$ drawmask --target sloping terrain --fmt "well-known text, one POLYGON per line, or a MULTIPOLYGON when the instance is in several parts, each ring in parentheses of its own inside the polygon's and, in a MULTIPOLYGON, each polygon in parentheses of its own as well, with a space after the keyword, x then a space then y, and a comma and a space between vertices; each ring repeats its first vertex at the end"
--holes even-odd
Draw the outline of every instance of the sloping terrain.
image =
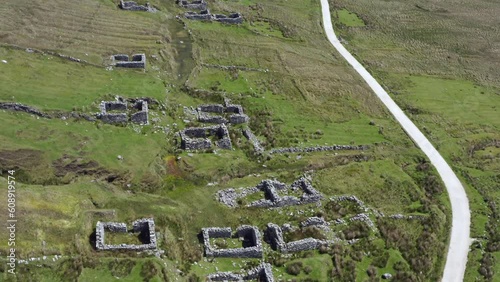
MULTIPOLYGON (((309 217, 319 216, 331 223, 331 232, 324 235, 304 228, 290 234, 287 240, 325 236, 339 242, 323 249, 284 255, 264 244, 264 261, 271 263, 275 279, 363 281, 379 279, 385 272, 401 279, 438 280, 441 274, 450 222, 450 212, 444 188, 431 165, 356 74, 330 46, 322 31, 319 3, 298 1, 208 1, 211 12, 241 12, 246 20, 239 26, 174 18, 185 11, 170 1, 151 2, 160 10, 156 13, 128 12, 117 8, 117 1, 84 0, 80 2, 50 1, 7 1, 2 7, 4 16, 0 21, 0 61, 0 103, 19 103, 38 109, 50 118, 18 111, 2 110, 0 165, 2 172, 1 188, 7 190, 7 171, 14 168, 17 181, 18 259, 42 258, 17 265, 17 278, 12 277, 3 263, 1 277, 7 281, 112 281, 117 279, 135 281, 203 281, 209 274, 219 271, 237 271, 257 266, 259 259, 208 259, 203 256, 203 246, 198 237, 202 227, 237 227, 242 224, 254 225, 263 231, 269 222, 298 226, 309 217), (178 130, 201 125, 190 113, 190 107, 208 103, 223 103, 225 97, 242 106, 251 121, 246 125, 231 125, 229 129, 233 150, 210 150, 203 152, 187 152, 180 149, 178 130), (229 208, 217 201, 217 192, 222 189, 255 186, 264 179, 274 178, 288 184, 305 174, 311 177, 313 186, 324 196, 320 203, 275 209, 229 208), (157 256, 132 252, 95 251, 93 233, 97 221, 131 222, 142 217, 154 217, 160 251, 157 256), (150 124, 116 126, 83 118, 96 116, 101 100, 113 100, 116 95, 129 98, 151 97, 150 124), (148 64, 145 70, 109 68, 109 56, 118 53, 130 54, 145 52, 148 64), (361 223, 349 224, 362 209, 333 203, 329 197, 353 194, 366 204, 368 217, 374 222, 374 230, 361 223), (341 150, 325 152, 270 154, 269 149, 285 147, 308 147, 335 144, 355 146, 367 145, 366 150, 341 150), (263 155, 256 154, 241 132, 248 125, 266 150, 263 155), (53 54, 62 54, 86 60, 89 64, 70 61, 53 54), (346 224, 332 225, 337 220, 346 220, 346 224), (44 52, 26 52, 26 47, 44 52)), ((1 230, 2 239, 7 237, 7 231, 1 230)), ((5 221, 7 214, 0 214, 0 220, 5 221)))

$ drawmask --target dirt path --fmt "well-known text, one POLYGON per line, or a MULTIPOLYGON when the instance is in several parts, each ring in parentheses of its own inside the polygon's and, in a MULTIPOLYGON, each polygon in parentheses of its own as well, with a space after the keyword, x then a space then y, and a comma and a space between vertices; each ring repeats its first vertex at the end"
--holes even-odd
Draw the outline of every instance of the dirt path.
POLYGON ((417 145, 424 152, 431 162, 436 168, 446 187, 452 207, 452 227, 446 262, 442 281, 462 281, 464 276, 469 248, 471 242, 470 237, 470 216, 469 203, 464 188, 455 174, 450 167, 439 153, 422 133, 393 100, 381 86, 359 62, 344 48, 335 35, 332 24, 328 0, 321 0, 323 23, 327 37, 330 42, 336 49, 362 77, 404 129, 417 145))

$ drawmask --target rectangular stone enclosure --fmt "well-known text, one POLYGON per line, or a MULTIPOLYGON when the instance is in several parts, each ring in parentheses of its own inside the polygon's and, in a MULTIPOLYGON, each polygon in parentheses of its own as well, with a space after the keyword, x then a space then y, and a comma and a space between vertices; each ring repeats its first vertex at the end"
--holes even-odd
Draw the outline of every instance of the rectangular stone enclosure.
POLYGON ((118 54, 111 56, 112 61, 112 65, 116 67, 131 68, 146 68, 146 55, 144 54, 133 54, 131 60, 130 60, 128 55, 124 54, 118 54))
POLYGON ((231 228, 218 228, 214 227, 208 228, 203 228, 202 231, 203 241, 205 249, 205 255, 208 257, 221 257, 244 258, 262 258, 263 252, 260 232, 256 226, 243 225, 238 228, 233 235, 231 228), (216 249, 209 241, 214 238, 242 238, 242 247, 239 248, 216 249))
POLYGON ((132 225, 133 229, 132 230, 133 233, 139 233, 140 240, 144 244, 115 244, 117 245, 106 244, 105 238, 107 233, 125 233, 129 232, 125 223, 109 222, 102 222, 98 221, 96 225, 96 239, 95 246, 97 250, 130 250, 134 251, 153 250, 157 248, 157 243, 155 229, 155 224, 153 218, 145 218, 134 221, 132 225))

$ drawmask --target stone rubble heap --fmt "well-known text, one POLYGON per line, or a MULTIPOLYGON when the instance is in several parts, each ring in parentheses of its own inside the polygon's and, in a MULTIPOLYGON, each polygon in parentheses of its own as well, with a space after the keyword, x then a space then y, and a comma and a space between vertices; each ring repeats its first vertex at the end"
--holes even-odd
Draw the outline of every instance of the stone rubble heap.
POLYGON ((326 241, 320 240, 313 238, 307 238, 299 240, 286 243, 284 240, 282 228, 277 225, 273 223, 268 223, 267 228, 265 232, 265 236, 266 240, 271 246, 273 250, 279 251, 283 253, 292 253, 301 251, 312 250, 317 249, 323 245, 327 245, 330 244, 326 241))
POLYGON ((133 233, 141 233, 141 238, 144 238, 144 243, 139 245, 126 244, 110 245, 105 243, 105 232, 121 233, 125 233, 129 232, 125 223, 109 222, 102 222, 98 221, 96 225, 96 250, 131 250, 136 251, 153 250, 157 249, 157 243, 155 229, 155 224, 153 218, 143 218, 145 219, 140 219, 133 222, 133 233))
POLYGON ((217 197, 220 202, 230 207, 238 207, 237 200, 246 196, 260 191, 264 192, 264 198, 250 203, 246 207, 261 207, 270 208, 305 204, 317 202, 321 200, 322 196, 317 190, 313 188, 308 179, 301 177, 289 186, 281 182, 274 180, 264 180, 255 187, 243 189, 240 189, 239 193, 233 188, 218 191, 217 197), (300 198, 286 195, 290 190, 294 191, 301 190, 303 193, 300 198), (281 194, 286 194, 283 196, 279 195, 281 194))
POLYGON ((120 2, 119 7, 124 10, 133 11, 140 11, 155 12, 158 10, 157 9, 153 7, 148 3, 147 3, 144 5, 140 5, 133 1, 126 1, 120 0, 120 2))
POLYGON ((181 148, 185 150, 205 150, 213 148, 212 141, 207 137, 214 137, 217 139, 216 146, 222 149, 232 149, 232 144, 230 139, 228 130, 225 124, 221 124, 219 125, 205 127, 187 128, 179 132, 179 135, 181 139, 181 148))
POLYGON ((363 213, 359 214, 358 214, 349 219, 351 222, 358 221, 365 222, 370 228, 374 229, 375 227, 374 223, 373 222, 369 217, 367 214, 363 213))
POLYGON ((242 274, 230 272, 220 272, 211 274, 207 277, 208 281, 249 281, 249 280, 265 282, 274 282, 274 276, 273 276, 271 264, 267 263, 261 263, 260 265, 252 269, 245 274, 242 274))
POLYGON ((263 254, 260 232, 256 226, 242 225, 236 231, 234 235, 231 228, 216 228, 218 227, 203 228, 202 233, 205 250, 205 255, 208 257, 221 257, 244 258, 262 258, 263 254), (210 238, 243 238, 243 248, 223 249, 217 249, 210 244, 210 238))
POLYGON ((115 67, 132 68, 146 68, 146 55, 142 53, 143 54, 136 54, 132 55, 132 59, 130 60, 129 61, 129 56, 125 54, 120 54, 112 55, 111 57, 112 61, 112 65, 117 66, 115 67))
POLYGON ((323 146, 305 147, 303 148, 299 147, 277 148, 272 149, 268 152, 271 154, 298 153, 319 152, 329 151, 344 150, 366 150, 370 147, 367 145, 334 145, 330 146, 323 146))

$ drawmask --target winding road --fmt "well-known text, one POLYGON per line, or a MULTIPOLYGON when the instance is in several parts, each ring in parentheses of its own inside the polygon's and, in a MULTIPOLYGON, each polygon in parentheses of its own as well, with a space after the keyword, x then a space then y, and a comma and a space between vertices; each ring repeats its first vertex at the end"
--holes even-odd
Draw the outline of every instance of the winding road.
POLYGON ((450 199, 452 210, 452 227, 447 256, 442 281, 463 281, 469 248, 471 242, 470 237, 470 216, 469 203, 464 188, 458 178, 444 159, 428 140, 381 86, 371 75, 347 50, 339 41, 334 33, 328 0, 320 0, 322 10, 323 24, 327 37, 330 42, 336 49, 362 77, 407 133, 430 160, 437 170, 445 185, 450 199))

